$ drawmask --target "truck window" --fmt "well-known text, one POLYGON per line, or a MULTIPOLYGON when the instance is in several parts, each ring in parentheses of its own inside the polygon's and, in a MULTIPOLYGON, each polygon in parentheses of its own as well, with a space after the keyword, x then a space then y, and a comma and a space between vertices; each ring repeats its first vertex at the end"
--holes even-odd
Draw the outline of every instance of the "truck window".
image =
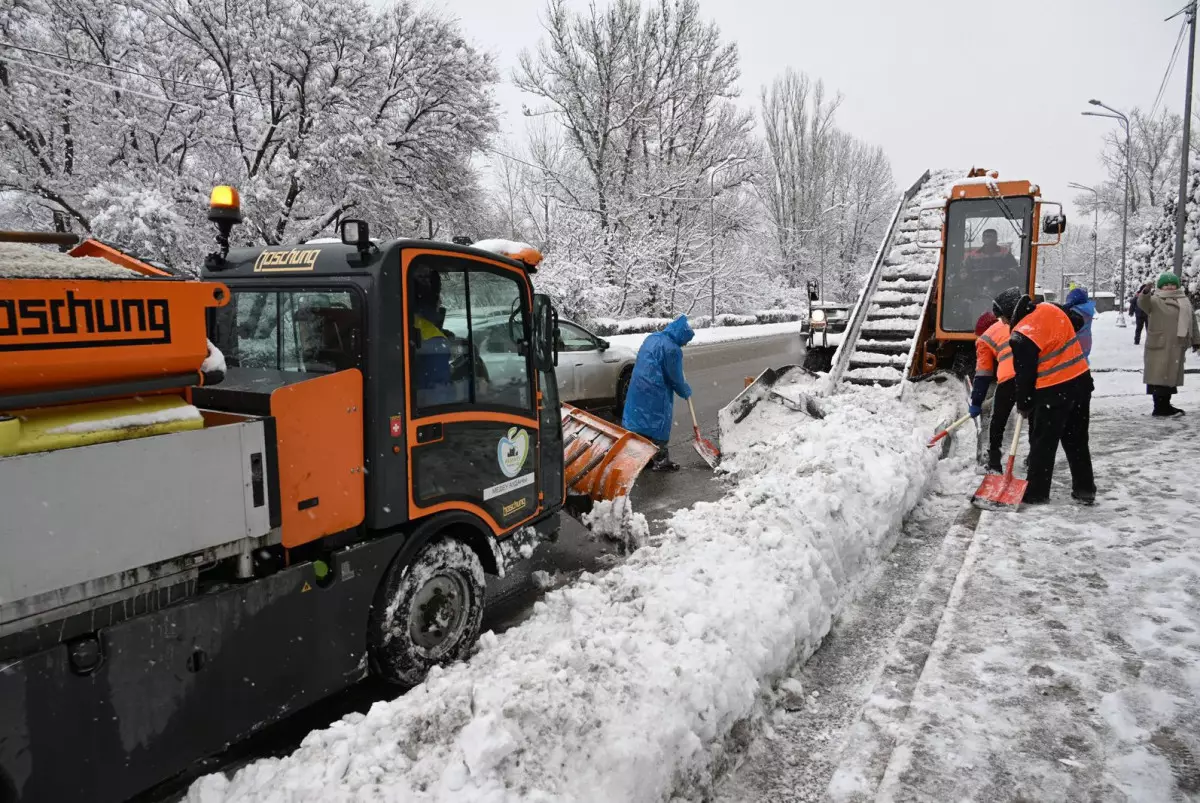
POLYGON ((411 384, 418 414, 429 414, 455 407, 470 405, 528 411, 533 407, 528 362, 524 346, 526 315, 522 283, 517 277, 479 267, 477 261, 428 255, 415 258, 408 271, 411 384))
POLYGON ((997 199, 970 199, 951 202, 947 213, 945 265, 940 327, 947 332, 972 332, 980 315, 991 309, 992 298, 1009 287, 1027 288, 1028 281, 1030 224, 1032 220, 1033 202, 1031 197, 1012 197, 1003 199, 1003 207, 997 199), (1007 218, 1006 209, 1015 220, 1007 218))
POLYGON ((228 366, 324 374, 361 366, 362 315, 360 301, 354 292, 333 290, 256 291, 233 289, 231 302, 216 313, 213 342, 224 352, 228 366))

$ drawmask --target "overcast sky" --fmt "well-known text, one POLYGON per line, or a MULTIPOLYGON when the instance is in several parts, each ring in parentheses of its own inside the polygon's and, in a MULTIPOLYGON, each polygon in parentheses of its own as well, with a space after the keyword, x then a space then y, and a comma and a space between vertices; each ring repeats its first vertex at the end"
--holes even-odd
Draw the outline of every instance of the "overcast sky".
MULTIPOLYGON (((1041 184, 1046 199, 1070 202, 1075 195, 1067 182, 1094 183, 1104 178, 1098 158, 1102 135, 1119 122, 1080 116, 1090 97, 1122 110, 1153 104, 1183 18, 1164 23, 1186 0, 767 0, 700 0, 702 9, 740 49, 743 103, 756 102, 761 87, 788 66, 820 78, 845 96, 837 117, 841 127, 861 138, 882 145, 890 158, 897 184, 907 188, 927 168, 985 166, 1008 178, 1025 178, 1041 184)), ((498 91, 506 132, 522 132, 521 95, 511 85, 511 71, 521 50, 534 48, 542 34, 540 19, 545 0, 449 0, 445 7, 459 18, 467 34, 480 46, 496 54, 506 84, 498 91)), ((1162 104, 1181 113, 1186 42, 1162 104)))

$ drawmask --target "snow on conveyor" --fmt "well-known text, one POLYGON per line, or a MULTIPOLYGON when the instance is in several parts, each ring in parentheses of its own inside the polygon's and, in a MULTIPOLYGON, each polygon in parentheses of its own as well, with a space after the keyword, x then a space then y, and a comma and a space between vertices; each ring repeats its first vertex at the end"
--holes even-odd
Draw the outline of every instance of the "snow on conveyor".
POLYGON ((756 714, 765 686, 815 650, 837 614, 888 550, 901 519, 918 501, 936 460, 924 444, 934 426, 954 413, 935 389, 917 388, 913 396, 927 404, 905 404, 870 389, 851 389, 823 401, 828 416, 821 422, 764 401, 739 428, 740 449, 725 460, 737 483, 724 499, 675 513, 660 543, 638 550, 622 565, 549 594, 527 622, 499 636, 486 633, 471 660, 434 673, 413 691, 312 733, 288 758, 259 760, 232 775, 201 777, 188 792, 191 803, 335 801, 655 801, 703 789, 721 764, 724 744, 736 724, 756 714))
POLYGON ((141 279, 140 274, 103 259, 94 257, 74 257, 60 252, 26 244, 12 243, 0 243, 0 279, 12 278, 59 279, 141 279))

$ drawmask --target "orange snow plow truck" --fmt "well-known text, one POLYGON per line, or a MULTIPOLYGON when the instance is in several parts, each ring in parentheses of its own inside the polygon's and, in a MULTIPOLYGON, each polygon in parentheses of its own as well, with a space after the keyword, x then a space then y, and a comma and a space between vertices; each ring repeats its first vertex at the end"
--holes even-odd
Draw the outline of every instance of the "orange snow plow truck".
POLYGON ((338 240, 294 246, 229 250, 228 235, 241 216, 236 190, 215 189, 208 217, 218 224, 220 249, 205 260, 202 281, 180 280, 95 244, 71 256, 27 245, 0 244, 0 730, 0 801, 123 801, 188 768, 193 762, 371 674, 404 687, 419 683, 432 667, 464 658, 480 633, 486 574, 503 575, 509 540, 553 535, 569 497, 608 500, 626 494, 656 449, 652 443, 583 411, 559 404, 555 374, 557 317, 548 298, 532 290, 537 251, 417 240, 373 241, 364 221, 345 220, 338 240))

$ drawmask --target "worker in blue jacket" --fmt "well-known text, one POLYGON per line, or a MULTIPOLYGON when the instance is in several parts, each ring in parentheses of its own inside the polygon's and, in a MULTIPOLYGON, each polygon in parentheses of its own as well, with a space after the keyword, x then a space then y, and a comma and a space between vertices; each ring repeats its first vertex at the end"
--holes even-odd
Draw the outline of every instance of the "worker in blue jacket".
POLYGON ((638 353, 627 393, 622 423, 624 427, 655 442, 660 447, 651 465, 653 471, 676 471, 680 466, 670 460, 667 446, 673 421, 674 395, 687 399, 693 394, 684 377, 682 347, 693 339, 694 334, 685 316, 681 315, 663 330, 646 338, 638 353))
POLYGON ((1090 353, 1092 345, 1092 325, 1096 312, 1095 303, 1089 298, 1086 288, 1076 287, 1069 292, 1065 300, 1064 309, 1069 312, 1074 311, 1082 317, 1084 322, 1082 327, 1078 329, 1077 336, 1086 358, 1090 359, 1090 353))

